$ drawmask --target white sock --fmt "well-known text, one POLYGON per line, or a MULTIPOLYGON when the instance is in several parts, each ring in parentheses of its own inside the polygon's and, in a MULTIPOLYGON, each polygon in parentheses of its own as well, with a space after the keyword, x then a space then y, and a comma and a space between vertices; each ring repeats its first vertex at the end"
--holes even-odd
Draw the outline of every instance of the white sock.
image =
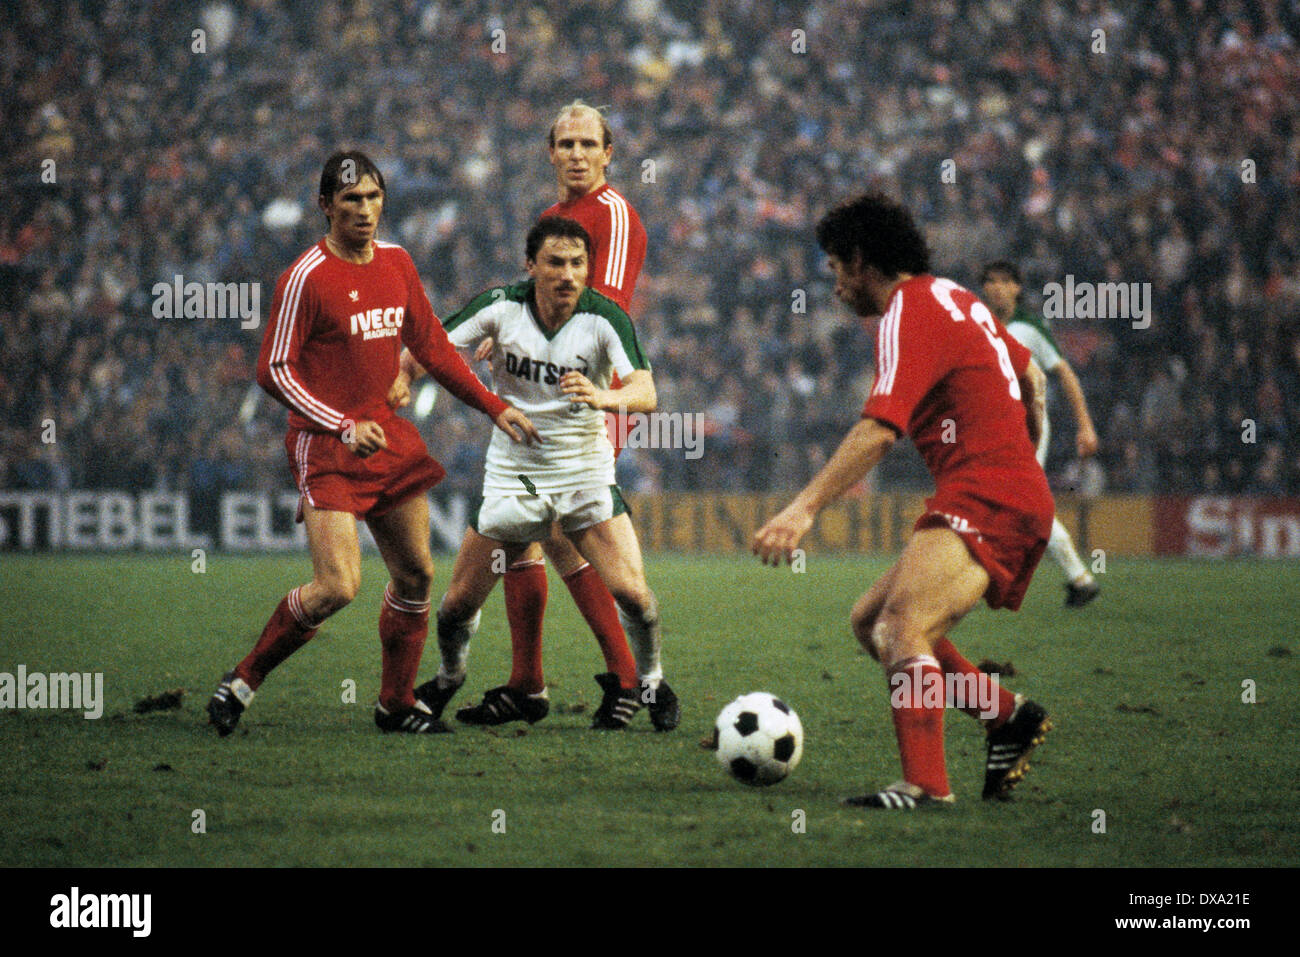
POLYGON ((1071 583, 1082 585, 1090 584, 1093 579, 1078 555, 1070 536, 1059 518, 1054 518, 1047 551, 1062 569, 1071 583))
POLYGON ((466 664, 471 640, 478 629, 481 618, 481 609, 465 622, 457 622, 445 617, 440 606, 437 616, 437 640, 442 660, 437 676, 445 683, 459 683, 464 680, 466 673, 466 664))
POLYGON ((661 639, 661 630, 656 600, 652 595, 650 605, 643 616, 629 616, 620 604, 618 608, 619 619, 627 635, 637 666, 638 678, 652 687, 657 687, 663 676, 660 659, 661 639))
POLYGON ((250 704, 255 694, 254 690, 241 678, 234 677, 230 682, 231 691, 234 696, 240 703, 246 707, 250 704))

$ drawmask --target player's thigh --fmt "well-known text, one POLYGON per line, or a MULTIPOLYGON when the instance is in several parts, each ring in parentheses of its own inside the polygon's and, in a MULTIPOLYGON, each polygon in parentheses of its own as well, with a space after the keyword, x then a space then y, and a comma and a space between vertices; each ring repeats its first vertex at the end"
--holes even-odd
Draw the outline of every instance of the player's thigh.
POLYGON ((885 597, 880 616, 911 635, 934 641, 941 637, 981 599, 988 587, 989 575, 974 558, 956 533, 947 528, 937 527, 915 531, 895 567, 893 580, 885 597))
POLYGON ((470 617, 482 606, 505 569, 524 553, 528 543, 505 543, 482 535, 472 528, 467 528, 454 563, 450 582, 442 603, 445 610, 458 618, 470 617))
POLYGON ((303 517, 312 561, 314 582, 336 596, 350 601, 355 595, 360 583, 360 549, 355 517, 351 513, 316 508, 303 502, 303 517))
POLYGON ((616 598, 626 601, 641 602, 649 597, 639 543, 629 516, 624 513, 568 534, 577 550, 593 567, 616 598))
POLYGON ((540 549, 550 560, 559 575, 566 576, 577 570, 585 560, 565 534, 558 522, 552 524, 549 537, 539 545, 532 545, 531 549, 540 549))
POLYGON ((542 560, 544 555, 550 555, 550 548, 545 548, 543 544, 538 542, 530 542, 515 560, 517 562, 533 562, 542 560))
POLYGON ((433 572, 433 562, 430 547, 430 531, 428 502, 424 494, 413 495, 382 515, 367 521, 383 559, 394 581, 400 587, 419 594, 401 593, 401 597, 415 599, 427 598, 427 591, 433 572))

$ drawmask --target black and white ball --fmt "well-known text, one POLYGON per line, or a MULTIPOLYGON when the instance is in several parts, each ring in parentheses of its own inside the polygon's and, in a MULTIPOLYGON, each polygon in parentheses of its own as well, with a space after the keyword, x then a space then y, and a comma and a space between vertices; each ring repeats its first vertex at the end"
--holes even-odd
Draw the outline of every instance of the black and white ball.
POLYGON ((797 714, 784 701, 767 692, 754 692, 740 696, 722 709, 715 722, 718 761, 738 780, 750 786, 764 786, 774 784, 785 778, 799 763, 803 748, 803 730, 797 714))

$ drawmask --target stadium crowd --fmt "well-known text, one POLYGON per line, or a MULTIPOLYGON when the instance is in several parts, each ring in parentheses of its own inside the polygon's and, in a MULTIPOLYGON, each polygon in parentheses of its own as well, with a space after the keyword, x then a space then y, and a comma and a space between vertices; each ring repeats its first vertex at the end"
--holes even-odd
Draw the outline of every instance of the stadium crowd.
MULTIPOLYGON (((704 413, 704 458, 689 461, 680 450, 630 450, 620 461, 620 480, 631 493, 663 489, 796 489, 857 415, 871 383, 872 338, 834 297, 811 227, 830 202, 874 184, 904 198, 931 236, 935 271, 976 289, 981 263, 1000 257, 1021 263, 1031 306, 1051 281, 1151 283, 1151 325, 1141 329, 1127 317, 1056 319, 1057 338, 1084 385, 1103 446, 1097 465, 1074 462, 1073 422, 1057 396, 1049 471, 1055 488, 1300 495, 1300 3, 947 0, 785 3, 774 0, 574 0, 557 9, 479 1, 376 0, 48 3, 16 0, 0 25, 3 160, 10 201, 0 208, 0 488, 186 489, 202 503, 229 489, 289 486, 281 439, 285 413, 253 385, 253 365, 277 275, 325 228, 313 197, 323 157, 344 144, 369 150, 389 180, 383 234, 410 249, 439 314, 448 314, 483 288, 521 275, 524 230, 556 196, 544 138, 554 111, 576 96, 606 107, 616 140, 610 181, 636 205, 649 233, 649 253, 631 312, 654 368, 661 412, 704 413), (239 317, 157 318, 153 286, 186 281, 260 283, 263 325, 243 330, 239 317)), ((419 424, 450 474, 444 490, 475 492, 489 423, 444 399, 419 424)), ((903 486, 925 481, 919 458, 891 457, 880 481, 903 486)))

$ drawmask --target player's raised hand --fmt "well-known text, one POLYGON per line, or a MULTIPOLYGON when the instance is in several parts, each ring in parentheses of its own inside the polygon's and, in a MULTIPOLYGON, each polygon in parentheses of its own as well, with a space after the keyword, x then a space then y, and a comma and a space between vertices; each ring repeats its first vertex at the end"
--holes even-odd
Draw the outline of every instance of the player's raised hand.
POLYGON ((811 512, 793 503, 766 523, 755 535, 751 550, 763 563, 778 566, 784 561, 788 564, 792 559, 792 554, 799 542, 812 526, 815 517, 811 512))
POLYGON ((347 427, 344 429, 343 440, 346 446, 355 454, 361 457, 367 457, 382 449, 387 448, 386 439, 383 429, 379 424, 371 420, 362 420, 356 424, 349 439, 347 427))
POLYGON ((410 378, 406 371, 400 369, 392 384, 386 398, 387 404, 392 408, 397 409, 407 405, 411 402, 410 378))
POLYGON ((575 371, 569 371, 560 380, 561 389, 569 398, 572 404, 585 404, 597 410, 603 409, 607 400, 604 390, 597 389, 591 381, 582 373, 575 371))
POLYGON ((542 442, 542 438, 533 424, 525 414, 512 406, 508 406, 494 420, 495 425, 509 436, 516 443, 524 442, 530 445, 542 442))
POLYGON ((1099 446, 1099 441, 1095 430, 1089 422, 1079 427, 1077 434, 1076 444, 1078 457, 1082 459, 1090 457, 1097 453, 1099 446))
POLYGON ((483 339, 475 350, 473 356, 474 361, 478 362, 482 362, 487 360, 491 357, 495 343, 493 338, 489 336, 483 339))

